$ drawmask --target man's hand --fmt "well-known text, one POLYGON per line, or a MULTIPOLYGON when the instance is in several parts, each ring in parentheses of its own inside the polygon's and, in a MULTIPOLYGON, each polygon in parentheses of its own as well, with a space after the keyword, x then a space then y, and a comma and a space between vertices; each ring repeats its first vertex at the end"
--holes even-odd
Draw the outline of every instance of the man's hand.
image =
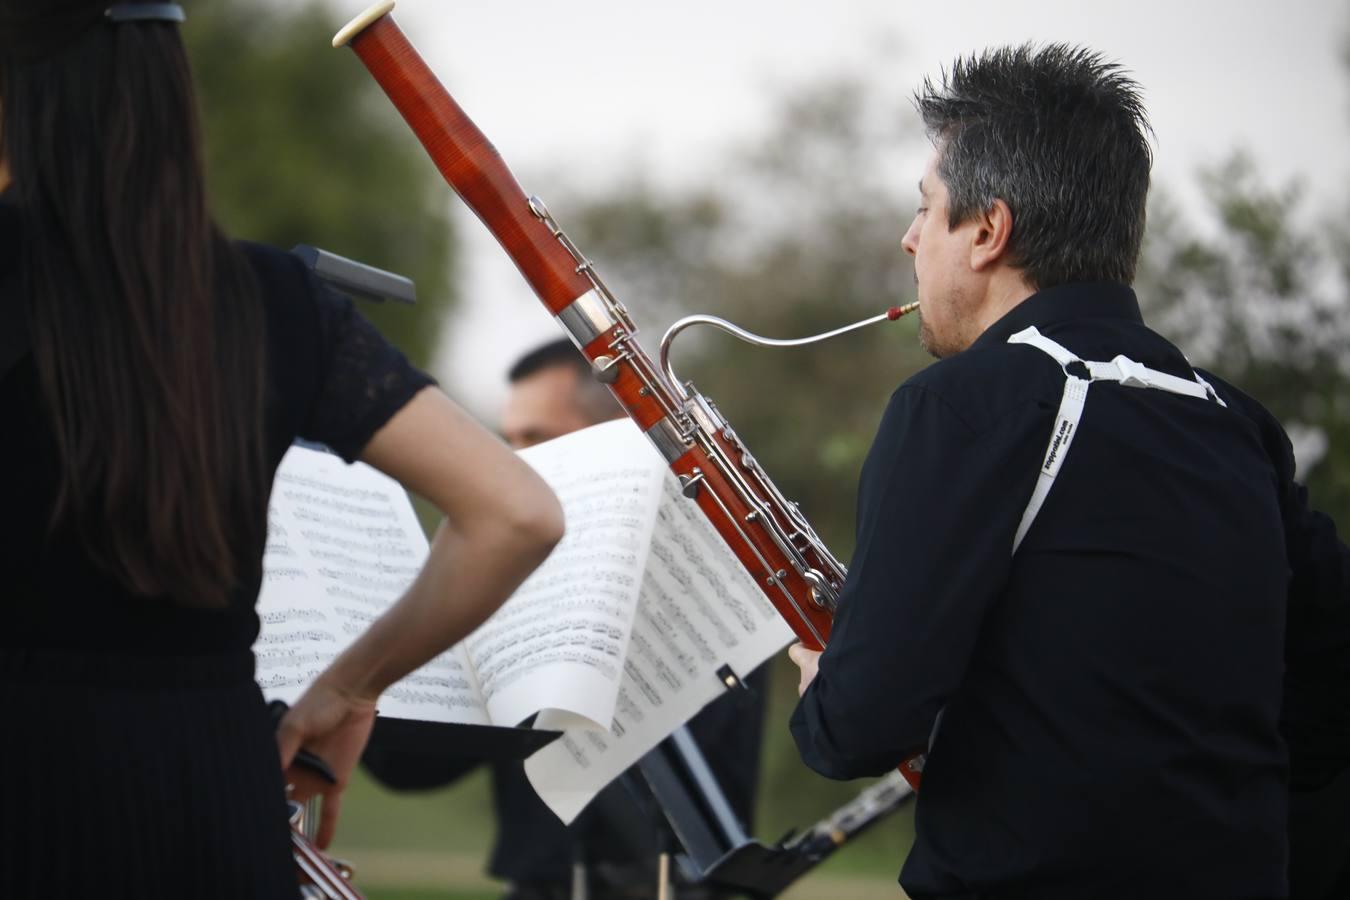
POLYGON ((803 694, 816 676, 820 652, 807 649, 802 644, 798 643, 789 647, 788 654, 791 660, 799 667, 800 677, 798 690, 799 696, 803 694))

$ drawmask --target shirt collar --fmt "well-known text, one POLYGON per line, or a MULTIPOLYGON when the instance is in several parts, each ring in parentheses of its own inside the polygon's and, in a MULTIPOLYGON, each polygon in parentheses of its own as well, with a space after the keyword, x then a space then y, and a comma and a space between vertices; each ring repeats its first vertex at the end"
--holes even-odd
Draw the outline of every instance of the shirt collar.
POLYGON ((972 344, 972 348, 1005 342, 1014 334, 1030 326, 1041 326, 1062 321, 1089 318, 1120 318, 1143 324, 1143 319, 1135 293, 1128 285, 1111 282, 1066 284, 1042 290, 1025 299, 993 324, 972 344))

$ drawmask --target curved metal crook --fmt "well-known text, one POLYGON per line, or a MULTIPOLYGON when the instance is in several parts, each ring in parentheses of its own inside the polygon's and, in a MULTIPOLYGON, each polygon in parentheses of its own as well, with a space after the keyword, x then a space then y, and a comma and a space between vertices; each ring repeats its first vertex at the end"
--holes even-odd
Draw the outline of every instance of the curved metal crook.
POLYGON ((670 362, 669 351, 676 335, 693 325, 710 325, 751 344, 774 347, 797 347, 818 342, 886 320, 895 320, 919 308, 918 301, 901 306, 892 307, 883 313, 830 331, 795 339, 781 339, 767 338, 748 331, 722 318, 709 315, 692 315, 681 318, 670 326, 661 339, 659 349, 659 361, 663 372, 683 400, 689 399, 683 385, 674 372, 670 362))

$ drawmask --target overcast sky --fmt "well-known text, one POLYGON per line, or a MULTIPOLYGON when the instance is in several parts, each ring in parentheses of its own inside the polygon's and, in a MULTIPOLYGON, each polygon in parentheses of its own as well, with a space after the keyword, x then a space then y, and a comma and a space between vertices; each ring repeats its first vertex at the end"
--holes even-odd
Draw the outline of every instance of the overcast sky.
MULTIPOLYGON (((509 0, 400 0, 394 16, 448 88, 490 138, 529 191, 548 196, 606 183, 639 162, 656 178, 681 185, 706 174, 708 161, 757 132, 771 114, 774 91, 819 76, 856 72, 899 96, 957 56, 1000 43, 1065 41, 1090 45, 1128 67, 1142 85, 1157 137, 1155 181, 1192 203, 1194 172, 1240 146, 1249 150, 1272 179, 1302 178, 1318 212, 1343 211, 1350 178, 1350 78, 1339 57, 1350 31, 1350 3, 1339 0, 1236 3, 1231 0, 1162 0, 905 3, 863 0, 806 3, 793 0, 689 0, 676 4, 613 0, 520 3, 509 0)), ((437 369, 451 391, 491 423, 501 398, 503 373, 516 354, 557 333, 545 312, 476 220, 461 220, 468 270, 466 296, 437 369)), ((652 346, 667 322, 640 322, 652 346)), ((365 6, 360 0, 338 0, 339 11, 354 14, 365 6)))

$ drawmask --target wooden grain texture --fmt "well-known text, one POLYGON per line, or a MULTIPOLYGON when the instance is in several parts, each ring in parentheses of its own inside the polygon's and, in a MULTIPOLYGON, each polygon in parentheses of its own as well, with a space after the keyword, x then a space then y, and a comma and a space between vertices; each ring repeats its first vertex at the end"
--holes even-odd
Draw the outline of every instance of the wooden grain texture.
POLYGON ((437 79, 392 18, 385 15, 352 39, 350 44, 414 132, 445 179, 499 241, 545 306, 555 315, 592 287, 588 279, 577 271, 576 261, 529 209, 527 197, 497 151, 437 79))

